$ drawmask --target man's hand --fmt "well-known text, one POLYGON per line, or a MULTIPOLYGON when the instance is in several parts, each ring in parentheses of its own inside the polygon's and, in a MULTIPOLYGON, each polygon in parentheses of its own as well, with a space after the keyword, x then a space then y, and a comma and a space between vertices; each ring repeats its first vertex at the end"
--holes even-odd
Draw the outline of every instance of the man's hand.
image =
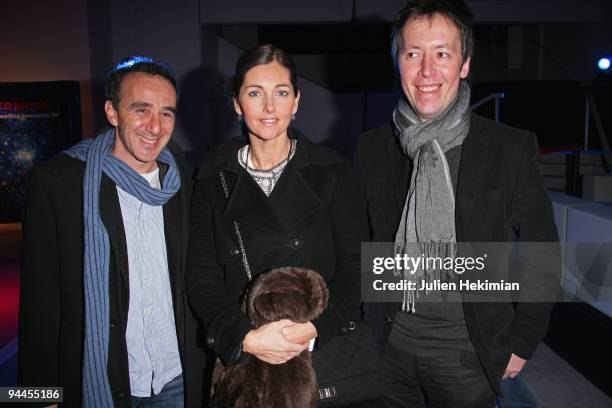
POLYGON ((528 361, 519 357, 514 354, 512 354, 502 379, 511 378, 515 378, 521 371, 524 367, 527 362, 528 361))
POLYGON ((286 362, 299 354, 306 349, 308 345, 308 341, 302 344, 296 343, 289 340, 283 335, 283 328, 294 325, 292 321, 286 319, 279 321, 268 323, 255 330, 251 330, 245 337, 243 341, 243 351, 253 355, 261 360, 271 364, 281 364, 286 362))
POLYGON ((307 343, 318 335, 317 331, 314 325, 310 321, 302 324, 298 323, 293 323, 292 325, 286 326, 282 328, 282 333, 286 339, 294 343, 302 344, 307 343))

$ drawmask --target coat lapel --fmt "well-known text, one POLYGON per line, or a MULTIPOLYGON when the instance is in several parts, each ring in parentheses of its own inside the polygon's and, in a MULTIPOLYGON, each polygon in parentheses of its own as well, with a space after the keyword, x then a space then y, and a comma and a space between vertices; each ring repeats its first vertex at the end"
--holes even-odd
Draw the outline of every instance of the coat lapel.
POLYGON ((470 131, 462 146, 460 167, 457 184, 456 203, 456 211, 455 209, 457 237, 458 241, 463 241, 467 231, 471 224, 474 212, 476 200, 478 195, 486 184, 485 181, 491 164, 490 145, 491 141, 486 137, 484 124, 472 115, 472 123, 470 131))
POLYGON ((289 233, 288 228, 281 220, 273 209, 269 199, 246 171, 241 168, 236 170, 233 187, 231 184, 231 179, 226 176, 230 193, 228 201, 224 213, 227 217, 240 223, 265 230, 283 233, 289 233))
POLYGON ((292 159, 287 165, 282 174, 270 197, 267 197, 250 175, 242 168, 238 169, 234 178, 235 182, 234 186, 229 185, 230 195, 224 214, 229 218, 246 225, 265 230, 288 235, 292 235, 293 227, 316 209, 320 203, 319 199, 303 178, 292 159))
POLYGON ((164 231, 168 262, 168 268, 172 291, 173 308, 179 344, 184 344, 185 338, 184 327, 185 329, 184 316, 184 310, 182 304, 182 298, 184 277, 182 273, 181 262, 183 244, 182 240, 183 234, 184 222, 182 218, 182 192, 178 191, 163 207, 164 223, 164 231))
POLYGON ((320 199, 303 178, 296 162, 290 161, 270 196, 270 200, 278 215, 283 224, 292 229, 301 221, 314 212, 320 206, 320 199))
POLYGON ((181 218, 181 202, 180 191, 163 206, 164 224, 164 231, 167 251, 169 271, 173 288, 176 284, 175 280, 180 277, 174 275, 180 274, 180 268, 182 240, 182 233, 183 221, 181 218))
POLYGON ((109 240, 115 256, 115 265, 123 280, 124 287, 129 288, 127 248, 125 237, 125 233, 120 205, 118 195, 115 184, 105 175, 102 175, 100 190, 100 216, 108 234, 109 240))
POLYGON ((396 212, 400 212, 403 210, 410 182, 410 175, 412 166, 411 161, 408 157, 404 155, 400 147, 393 131, 391 133, 392 136, 387 138, 387 143, 388 165, 390 169, 394 195, 397 206, 396 212))

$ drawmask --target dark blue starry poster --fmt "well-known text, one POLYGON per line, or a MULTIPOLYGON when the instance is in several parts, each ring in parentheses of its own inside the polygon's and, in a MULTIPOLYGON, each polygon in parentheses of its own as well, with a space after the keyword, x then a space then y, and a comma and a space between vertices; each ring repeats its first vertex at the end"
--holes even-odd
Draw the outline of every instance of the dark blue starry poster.
POLYGON ((75 81, 56 81, 54 82, 0 83, 0 223, 21 222, 23 204, 29 172, 34 164, 49 158, 81 140, 81 124, 79 94, 79 83, 75 81))

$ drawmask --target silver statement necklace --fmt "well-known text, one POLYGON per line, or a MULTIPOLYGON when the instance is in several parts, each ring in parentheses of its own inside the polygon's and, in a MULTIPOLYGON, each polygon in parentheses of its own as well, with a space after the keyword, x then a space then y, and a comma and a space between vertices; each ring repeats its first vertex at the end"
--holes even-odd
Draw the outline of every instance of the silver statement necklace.
POLYGON ((271 194, 284 169, 293 156, 296 150, 297 140, 291 138, 291 145, 287 157, 272 168, 264 170, 255 169, 252 161, 250 145, 243 146, 238 152, 238 160, 241 166, 245 169, 268 197, 271 194))

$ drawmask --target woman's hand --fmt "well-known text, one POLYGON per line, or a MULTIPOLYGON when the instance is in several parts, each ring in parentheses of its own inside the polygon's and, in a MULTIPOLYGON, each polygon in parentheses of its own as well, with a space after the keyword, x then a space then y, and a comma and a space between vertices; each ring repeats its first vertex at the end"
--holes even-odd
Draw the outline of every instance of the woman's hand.
POLYGON ((316 328, 311 322, 307 322, 302 324, 298 323, 294 323, 290 325, 284 326, 281 331, 284 337, 288 340, 294 343, 302 344, 304 343, 308 344, 311 339, 315 338, 318 334, 316 328))
POLYGON ((263 361, 272 364, 281 364, 286 362, 299 354, 308 347, 308 339, 302 343, 293 342, 287 339, 283 333, 283 329, 290 327, 296 324, 289 320, 285 319, 278 321, 269 323, 247 333, 243 341, 243 351, 253 355, 263 361))

